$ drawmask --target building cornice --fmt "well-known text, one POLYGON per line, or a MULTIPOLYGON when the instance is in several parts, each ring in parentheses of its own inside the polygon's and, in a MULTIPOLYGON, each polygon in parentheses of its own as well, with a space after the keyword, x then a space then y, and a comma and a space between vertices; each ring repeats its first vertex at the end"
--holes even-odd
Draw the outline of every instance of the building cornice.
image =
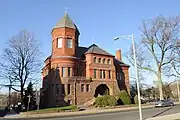
POLYGON ((52 56, 51 59, 54 59, 59 58, 57 59, 61 58, 59 59, 63 58, 61 59, 66 58, 76 59, 77 60, 79 58, 72 56, 52 56))

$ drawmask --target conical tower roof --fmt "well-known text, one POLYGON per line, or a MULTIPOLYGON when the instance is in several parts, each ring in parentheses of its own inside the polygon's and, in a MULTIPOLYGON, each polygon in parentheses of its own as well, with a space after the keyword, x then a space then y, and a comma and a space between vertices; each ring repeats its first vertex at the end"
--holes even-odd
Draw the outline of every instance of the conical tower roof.
POLYGON ((65 14, 60 20, 59 22, 58 20, 58 22, 53 29, 56 28, 65 28, 63 27, 72 28, 78 30, 76 26, 70 18, 67 13, 66 11, 65 14))

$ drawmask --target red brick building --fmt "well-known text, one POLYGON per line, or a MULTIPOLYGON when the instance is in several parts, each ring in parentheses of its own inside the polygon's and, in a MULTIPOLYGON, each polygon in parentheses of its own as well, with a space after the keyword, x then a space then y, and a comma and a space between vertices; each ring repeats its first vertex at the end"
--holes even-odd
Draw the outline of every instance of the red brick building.
POLYGON ((124 89, 129 92, 129 74, 128 72, 129 66, 122 62, 121 57, 121 50, 116 51, 116 57, 102 49, 94 44, 88 47, 83 47, 79 46, 78 40, 80 33, 76 26, 69 17, 66 12, 64 16, 52 30, 52 52, 50 56, 45 60, 45 65, 42 70, 43 82, 41 105, 45 107, 61 106, 69 104, 81 105, 90 101, 95 97, 106 94, 113 95, 117 95, 120 90, 124 89))

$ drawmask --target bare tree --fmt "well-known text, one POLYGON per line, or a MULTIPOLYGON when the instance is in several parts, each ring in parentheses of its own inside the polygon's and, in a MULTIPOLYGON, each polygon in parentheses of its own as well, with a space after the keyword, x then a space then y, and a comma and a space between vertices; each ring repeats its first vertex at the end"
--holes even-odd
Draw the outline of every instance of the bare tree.
MULTIPOLYGON (((180 16, 170 18, 166 18, 161 16, 159 16, 155 18, 147 21, 143 21, 142 24, 141 30, 142 34, 142 38, 141 43, 138 47, 136 44, 138 62, 138 66, 141 70, 145 70, 150 72, 157 76, 158 84, 159 88, 160 98, 161 100, 165 98, 163 97, 162 82, 162 75, 165 71, 166 66, 173 62, 174 59, 173 54, 172 54, 178 40, 178 36, 180 28, 180 16)), ((134 63, 134 61, 132 57, 132 52, 131 51, 127 58, 132 62, 130 63, 134 63)))
POLYGON ((21 99, 21 103, 23 103, 23 97, 24 87, 27 82, 29 83, 29 81, 36 83, 39 79, 38 77, 38 73, 40 73, 40 66, 41 68, 40 59, 40 51, 39 47, 40 47, 38 40, 36 40, 33 34, 25 30, 21 30, 17 35, 12 37, 7 43, 7 47, 5 48, 2 57, 1 55, 0 66, 0 77, 4 79, 5 81, 10 83, 12 89, 13 89, 16 91, 20 92, 21 99))
POLYGON ((178 77, 176 78, 180 78, 180 38, 178 42, 177 40, 177 43, 173 53, 174 57, 174 61, 172 61, 172 66, 175 72, 175 75, 173 72, 173 76, 178 77))

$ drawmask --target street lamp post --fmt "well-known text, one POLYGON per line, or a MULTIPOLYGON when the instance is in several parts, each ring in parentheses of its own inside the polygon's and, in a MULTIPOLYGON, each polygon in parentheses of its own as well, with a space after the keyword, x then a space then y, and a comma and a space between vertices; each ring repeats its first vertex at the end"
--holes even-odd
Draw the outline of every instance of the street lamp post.
POLYGON ((180 97, 179 84, 179 80, 176 80, 177 85, 177 89, 178 99, 180 103, 180 97))
POLYGON ((137 65, 136 56, 136 52, 134 38, 133 34, 131 35, 127 35, 115 37, 114 40, 119 40, 117 39, 123 38, 127 39, 132 40, 133 49, 133 53, 134 57, 135 67, 136 81, 137 86, 138 98, 139 110, 139 114, 140 120, 142 120, 142 116, 141 103, 140 93, 139 80, 138 70, 137 65))

